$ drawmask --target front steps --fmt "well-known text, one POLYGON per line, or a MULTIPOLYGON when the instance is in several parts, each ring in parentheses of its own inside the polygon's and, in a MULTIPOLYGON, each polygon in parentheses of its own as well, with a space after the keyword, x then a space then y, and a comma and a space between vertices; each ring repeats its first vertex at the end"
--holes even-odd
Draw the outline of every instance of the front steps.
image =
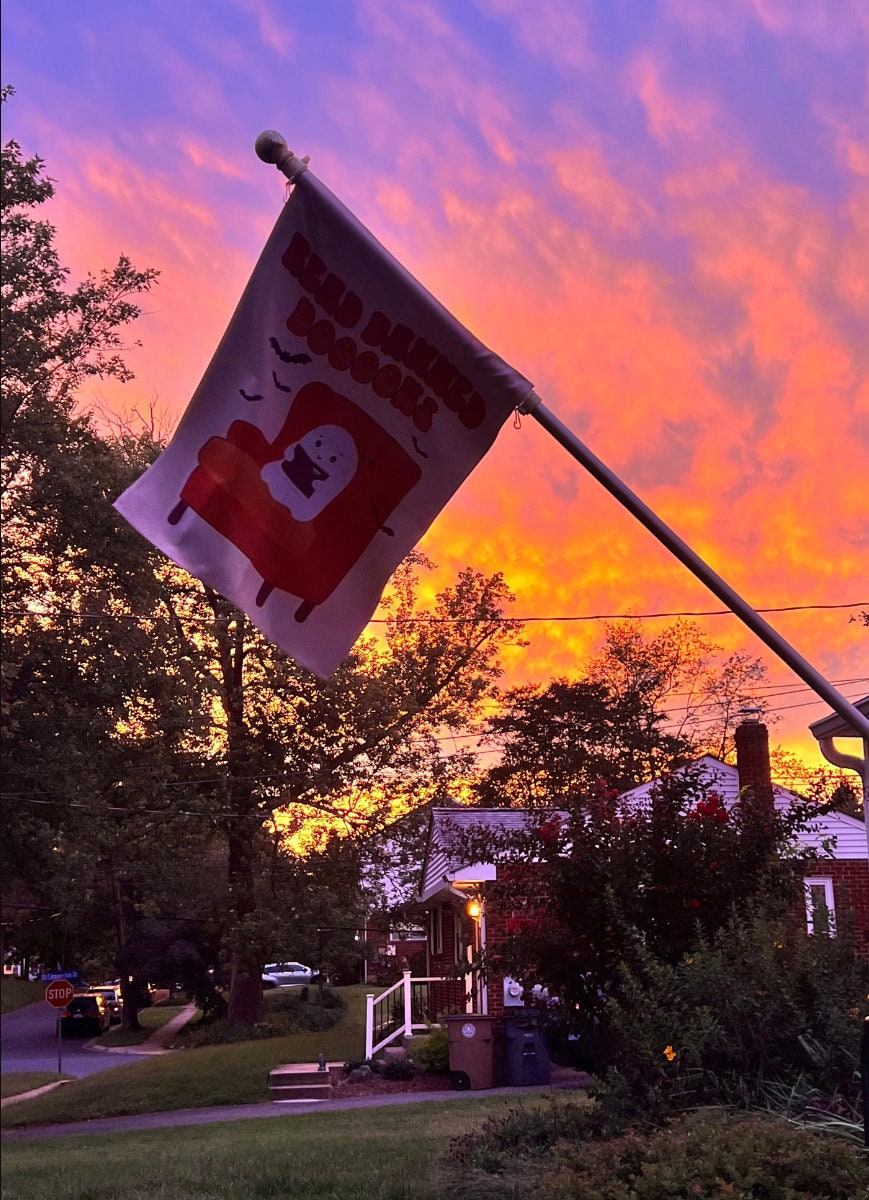
POLYGON ((275 1068, 270 1072, 268 1087, 273 1100, 278 1102, 311 1101, 327 1101, 331 1099, 332 1091, 330 1075, 328 1069, 322 1072, 316 1065, 300 1064, 287 1064, 275 1068))

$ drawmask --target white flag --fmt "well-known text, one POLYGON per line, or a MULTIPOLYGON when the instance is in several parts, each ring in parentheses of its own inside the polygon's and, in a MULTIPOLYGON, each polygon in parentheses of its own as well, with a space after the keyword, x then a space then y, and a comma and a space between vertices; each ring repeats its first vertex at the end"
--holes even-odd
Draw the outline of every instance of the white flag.
POLYGON ((390 575, 490 447, 506 417, 531 393, 532 385, 478 341, 418 283, 320 182, 306 171, 296 183, 225 334, 166 451, 115 503, 127 520, 173 560, 243 609, 269 639, 321 677, 329 677, 371 618, 390 575))

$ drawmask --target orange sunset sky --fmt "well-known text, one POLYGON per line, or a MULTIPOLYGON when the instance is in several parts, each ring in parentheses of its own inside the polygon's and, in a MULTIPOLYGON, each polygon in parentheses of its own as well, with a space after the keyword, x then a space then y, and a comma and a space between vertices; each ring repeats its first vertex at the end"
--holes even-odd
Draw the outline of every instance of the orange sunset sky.
MULTIPOLYGON (((173 428, 215 349, 283 201, 283 180, 253 155, 256 134, 273 127, 376 236, 477 336, 531 380, 547 406, 749 603, 766 610, 769 623, 850 700, 869 693, 869 631, 856 619, 869 605, 869 10, 866 0, 323 0, 114 1, 5 0, 2 18, 3 81, 17 90, 4 109, 4 134, 45 159, 58 191, 46 212, 74 278, 113 263, 121 252, 162 273, 134 333, 143 344, 128 355, 137 379, 123 388, 95 385, 82 402, 126 412, 155 405, 165 433, 173 428)), ((546 618, 717 611, 723 606, 529 418, 506 424, 491 452, 431 528, 422 545, 447 578, 464 565, 503 572, 516 595, 515 615, 546 618)), ((727 652, 743 646, 768 662, 773 739, 822 764, 807 725, 830 711, 731 614, 697 618, 727 652)), ((600 620, 529 623, 529 647, 509 658, 509 683, 576 674, 603 632, 600 620)), ((651 636, 668 621, 643 621, 651 636)))

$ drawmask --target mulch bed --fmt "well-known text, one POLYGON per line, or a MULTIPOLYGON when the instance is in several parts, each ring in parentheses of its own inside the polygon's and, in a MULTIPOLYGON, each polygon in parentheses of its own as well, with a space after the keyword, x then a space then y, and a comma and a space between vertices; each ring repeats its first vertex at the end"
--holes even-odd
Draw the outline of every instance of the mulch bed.
POLYGON ((368 1079, 357 1083, 348 1083, 343 1068, 331 1068, 330 1073, 334 1099, 343 1099, 364 1096, 453 1090, 449 1076, 428 1074, 420 1074, 408 1080, 393 1080, 385 1079, 375 1074, 368 1079))

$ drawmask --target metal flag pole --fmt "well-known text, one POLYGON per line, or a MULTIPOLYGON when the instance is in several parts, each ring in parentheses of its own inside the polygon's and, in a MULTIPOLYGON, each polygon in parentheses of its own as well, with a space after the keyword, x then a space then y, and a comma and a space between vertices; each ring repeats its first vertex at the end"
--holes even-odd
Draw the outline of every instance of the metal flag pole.
POLYGON ((786 664, 864 738, 869 737, 869 719, 845 698, 822 676, 643 502, 594 455, 591 451, 546 408, 534 392, 518 411, 534 418, 560 444, 736 615, 786 664))
MULTIPOLYGON (((784 662, 864 738, 869 738, 869 719, 848 701, 804 659, 667 526, 543 405, 537 394, 533 392, 518 410, 532 417, 544 428, 736 615, 784 662)), ((285 138, 278 131, 266 130, 257 137, 254 150, 262 161, 272 164, 292 183, 307 169, 309 157, 299 158, 289 150, 285 138)))

